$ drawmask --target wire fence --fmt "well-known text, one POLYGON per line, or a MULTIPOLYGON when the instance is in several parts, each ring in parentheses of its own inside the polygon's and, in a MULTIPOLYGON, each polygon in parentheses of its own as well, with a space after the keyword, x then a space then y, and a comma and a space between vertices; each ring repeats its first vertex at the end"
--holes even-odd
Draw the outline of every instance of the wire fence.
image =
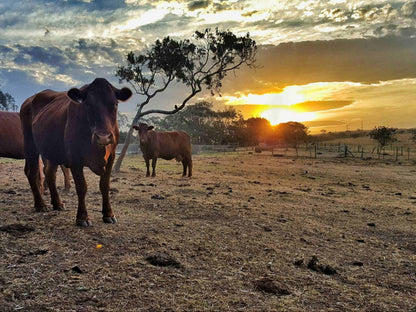
MULTIPOLYGON (((275 157, 292 157, 315 158, 348 158, 375 159, 397 161, 416 161, 416 147, 412 147, 399 145, 390 145, 382 149, 373 145, 347 144, 337 143, 339 144, 317 143, 310 144, 302 144, 297 147, 286 145, 261 145, 257 146, 241 147, 235 144, 215 145, 192 145, 192 151, 193 155, 202 154, 227 153, 261 153, 275 157)), ((130 144, 127 154, 141 154, 140 147, 136 144, 130 144)), ((117 145, 117 154, 122 150, 123 144, 117 145)))
POLYGON ((395 161, 412 160, 416 161, 416 147, 412 148, 407 146, 392 145, 382 148, 375 146, 367 145, 337 144, 315 143, 313 144, 302 144, 297 147, 280 145, 268 146, 264 145, 248 147, 240 147, 237 149, 239 152, 260 153, 270 154, 275 157, 295 157, 318 158, 349 158, 372 159, 388 160, 395 161))

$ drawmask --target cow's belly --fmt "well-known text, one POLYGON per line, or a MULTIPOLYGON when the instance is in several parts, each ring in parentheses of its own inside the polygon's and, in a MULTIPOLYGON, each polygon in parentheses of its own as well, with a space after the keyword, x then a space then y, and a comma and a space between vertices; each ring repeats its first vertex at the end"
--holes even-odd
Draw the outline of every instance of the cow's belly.
POLYGON ((38 114, 34 120, 32 126, 33 138, 38 151, 42 156, 56 164, 67 164, 66 158, 64 138, 65 122, 57 118, 50 118, 50 116, 38 114))

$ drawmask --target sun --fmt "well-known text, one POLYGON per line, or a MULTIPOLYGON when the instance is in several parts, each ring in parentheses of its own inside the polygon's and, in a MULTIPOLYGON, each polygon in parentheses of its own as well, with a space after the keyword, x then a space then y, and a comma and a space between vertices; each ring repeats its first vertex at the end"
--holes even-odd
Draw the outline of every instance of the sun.
POLYGON ((270 125, 276 125, 282 123, 293 121, 298 122, 310 121, 316 118, 316 114, 311 112, 296 112, 289 109, 279 108, 274 108, 263 111, 260 116, 270 121, 270 125))

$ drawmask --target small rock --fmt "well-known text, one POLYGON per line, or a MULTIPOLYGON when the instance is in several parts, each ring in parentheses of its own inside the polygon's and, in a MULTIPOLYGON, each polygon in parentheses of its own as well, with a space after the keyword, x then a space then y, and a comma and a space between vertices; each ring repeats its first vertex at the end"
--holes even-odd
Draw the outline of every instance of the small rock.
POLYGON ((1 226, 0 229, 0 231, 3 231, 16 236, 22 235, 26 233, 31 232, 35 230, 35 228, 31 226, 22 224, 11 224, 9 225, 1 226))
POLYGON ((156 194, 157 195, 153 195, 152 194, 151 199, 161 200, 163 200, 166 198, 164 196, 156 194))
POLYGON ((29 252, 29 255, 35 255, 35 256, 39 255, 43 255, 47 253, 49 251, 46 249, 40 249, 38 250, 37 250, 29 252))
POLYGON ((319 259, 315 256, 313 256, 308 263, 307 267, 312 270, 318 272, 328 275, 332 275, 337 273, 335 269, 332 267, 328 265, 324 265, 318 264, 319 259))
POLYGON ((256 290, 280 296, 287 295, 291 294, 288 290, 281 286, 276 284, 274 281, 269 278, 266 277, 259 280, 254 281, 254 286, 256 290))
POLYGON ((85 272, 78 267, 79 266, 75 266, 71 268, 71 270, 77 273, 82 274, 85 272))
POLYGON ((163 267, 170 266, 179 268, 181 265, 178 261, 171 256, 163 252, 158 252, 153 254, 146 257, 146 260, 151 264, 157 266, 161 266, 163 267))
POLYGON ((304 262, 304 260, 302 259, 298 259, 294 261, 294 265, 297 266, 302 266, 304 262))

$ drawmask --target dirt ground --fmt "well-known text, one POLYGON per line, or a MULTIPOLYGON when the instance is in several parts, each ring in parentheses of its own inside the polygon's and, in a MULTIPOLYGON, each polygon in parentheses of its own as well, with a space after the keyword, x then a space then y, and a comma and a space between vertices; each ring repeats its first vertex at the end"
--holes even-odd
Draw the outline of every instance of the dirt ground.
MULTIPOLYGON (((416 164, 353 159, 296 159, 242 152, 238 153, 194 156, 194 178, 181 178, 181 165, 173 161, 158 161, 157 178, 146 178, 144 163, 140 156, 128 156, 119 174, 111 179, 111 201, 119 223, 114 225, 101 222, 101 198, 98 188, 98 178, 85 169, 89 185, 86 204, 94 227, 81 229, 75 226, 77 200, 73 184, 69 192, 61 194, 66 206, 66 210, 35 213, 30 190, 23 172, 23 161, 0 159, 0 176, 0 311, 7 311, 243 311, 416 311, 416 164)), ((62 176, 58 172, 59 184, 62 191, 62 176)))

